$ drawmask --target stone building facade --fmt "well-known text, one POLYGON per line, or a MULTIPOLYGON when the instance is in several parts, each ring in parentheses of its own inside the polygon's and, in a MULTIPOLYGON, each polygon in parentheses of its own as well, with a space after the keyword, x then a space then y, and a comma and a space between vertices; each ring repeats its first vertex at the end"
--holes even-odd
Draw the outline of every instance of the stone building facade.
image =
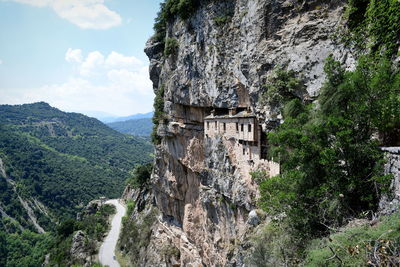
POLYGON ((205 117, 204 122, 204 128, 205 138, 222 138, 224 143, 231 155, 238 164, 241 169, 244 176, 248 176, 251 171, 256 170, 263 169, 267 171, 270 177, 278 175, 280 171, 279 164, 272 161, 267 161, 265 151, 266 147, 261 126, 254 114, 246 109, 230 109, 228 110, 219 110, 217 113, 214 109, 209 116, 205 117))

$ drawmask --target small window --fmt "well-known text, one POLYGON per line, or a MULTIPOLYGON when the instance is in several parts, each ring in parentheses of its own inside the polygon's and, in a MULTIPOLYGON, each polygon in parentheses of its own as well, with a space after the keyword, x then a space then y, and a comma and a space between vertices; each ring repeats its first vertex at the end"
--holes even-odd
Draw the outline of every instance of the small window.
POLYGON ((245 155, 245 148, 243 148, 243 155, 245 155))
POLYGON ((239 129, 239 125, 240 124, 236 123, 236 130, 238 133, 239 129))
POLYGON ((207 130, 209 130, 210 126, 208 120, 207 123, 207 130))
POLYGON ((215 121, 215 129, 217 132, 217 121, 215 121))
POLYGON ((223 123, 223 131, 226 132, 226 123, 223 123))
POLYGON ((241 124, 241 132, 245 131, 244 130, 244 124, 241 124))
POLYGON ((252 130, 251 124, 249 124, 248 127, 248 132, 251 132, 252 130))

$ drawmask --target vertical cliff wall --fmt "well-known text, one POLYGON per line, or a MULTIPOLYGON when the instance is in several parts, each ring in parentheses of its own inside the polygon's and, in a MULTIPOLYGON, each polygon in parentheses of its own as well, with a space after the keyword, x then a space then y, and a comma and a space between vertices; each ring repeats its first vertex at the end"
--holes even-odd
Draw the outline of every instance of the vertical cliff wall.
POLYGON ((238 0, 221 1, 202 1, 194 14, 186 20, 176 18, 167 25, 167 37, 177 40, 177 52, 165 57, 162 44, 150 39, 145 50, 150 59, 150 73, 155 92, 163 88, 165 118, 158 127, 158 133, 161 137, 161 144, 156 147, 154 170, 151 181, 155 204, 162 214, 154 226, 150 243, 146 251, 142 251, 142 266, 243 266, 248 236, 260 220, 256 205, 258 190, 256 183, 242 174, 238 165, 232 158, 222 138, 204 138, 203 120, 214 108, 248 108, 264 126, 276 116, 268 106, 261 106, 258 101, 266 79, 276 66, 283 66, 296 72, 303 80, 311 97, 316 95, 325 78, 323 72, 324 60, 330 54, 352 68, 355 62, 351 53, 335 41, 334 36, 343 24, 342 20, 344 1, 238 0), (173 246, 180 252, 171 255, 166 248, 173 246))

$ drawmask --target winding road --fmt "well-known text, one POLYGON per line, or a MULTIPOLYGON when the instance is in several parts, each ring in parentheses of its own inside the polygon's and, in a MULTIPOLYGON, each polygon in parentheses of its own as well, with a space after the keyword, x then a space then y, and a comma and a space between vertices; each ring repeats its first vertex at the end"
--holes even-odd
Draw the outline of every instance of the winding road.
POLYGON ((118 199, 107 200, 105 204, 110 204, 115 206, 117 211, 112 220, 111 225, 111 229, 100 248, 99 255, 99 260, 102 265, 112 267, 121 267, 115 257, 115 251, 117 243, 121 229, 122 223, 122 217, 125 215, 126 211, 125 207, 120 203, 118 199))

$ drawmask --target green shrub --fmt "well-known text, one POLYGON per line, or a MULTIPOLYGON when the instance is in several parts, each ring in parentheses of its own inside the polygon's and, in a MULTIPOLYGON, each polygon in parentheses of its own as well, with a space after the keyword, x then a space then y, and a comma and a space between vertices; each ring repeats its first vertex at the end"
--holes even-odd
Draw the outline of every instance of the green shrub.
POLYGON ((160 4, 160 10, 157 15, 153 29, 154 29, 155 33, 153 37, 156 40, 163 43, 165 42, 167 23, 178 17, 184 20, 188 19, 191 15, 195 12, 199 5, 199 0, 166 0, 160 4))
POLYGON ((135 188, 140 188, 146 186, 150 179, 152 171, 153 166, 151 162, 148 164, 142 165, 138 165, 130 172, 131 176, 126 182, 128 184, 135 188))
POLYGON ((164 245, 161 249, 161 256, 162 254, 164 258, 168 259, 172 257, 176 258, 174 259, 179 259, 180 257, 180 253, 179 249, 175 246, 171 244, 167 244, 169 245, 164 245))
POLYGON ((395 0, 349 0, 346 12, 348 19, 348 24, 352 34, 350 41, 352 42, 361 49, 365 49, 370 48, 373 53, 382 54, 389 56, 396 54, 399 47, 400 29, 400 16, 397 15, 400 13, 400 2, 395 0))
POLYGON ((128 218, 132 215, 136 204, 135 201, 131 200, 130 199, 127 203, 127 208, 126 217, 128 217, 128 218))
POLYGON ((83 214, 82 218, 76 221, 71 219, 64 222, 58 228, 58 236, 54 243, 46 253, 50 253, 50 266, 69 266, 73 264, 70 252, 72 242, 73 234, 79 230, 84 232, 86 237, 85 244, 85 251, 89 252, 93 257, 97 252, 96 243, 102 241, 105 234, 109 229, 109 217, 116 212, 115 206, 109 204, 105 204, 100 207, 95 214, 83 214))
POLYGON ((145 215, 139 220, 132 221, 128 219, 124 220, 120 236, 118 243, 118 247, 120 251, 124 254, 128 256, 131 265, 135 266, 139 263, 140 257, 139 257, 141 248, 145 248, 149 245, 152 229, 153 224, 155 223, 158 212, 156 209, 152 209, 149 213, 145 215))
POLYGON ((161 143, 161 137, 157 135, 157 130, 159 125, 161 121, 165 119, 164 106, 164 88, 165 87, 161 86, 156 93, 154 101, 154 112, 152 120, 153 122, 153 130, 151 136, 151 137, 153 144, 157 145, 161 143))
POLYGON ((295 99, 302 99, 306 92, 304 83, 298 78, 293 70, 286 70, 281 67, 277 67, 273 72, 271 76, 268 78, 267 82, 264 86, 266 90, 261 96, 261 103, 270 105, 275 106, 279 106, 285 103, 290 100, 295 99))
POLYGON ((258 184, 262 183, 262 182, 268 178, 268 176, 265 170, 258 170, 250 172, 250 174, 253 180, 258 184))
POLYGON ((400 214, 396 213, 388 217, 384 218, 375 226, 370 226, 367 224, 357 227, 347 228, 343 231, 337 234, 333 234, 326 238, 313 240, 306 252, 307 256, 304 263, 305 266, 368 266, 400 266, 400 214))
POLYGON ((167 57, 169 56, 177 53, 179 46, 178 41, 174 38, 166 38, 165 43, 164 55, 167 57))
POLYGON ((251 239, 251 247, 252 249, 250 255, 246 258, 246 262, 251 266, 258 267, 281 266, 297 266, 301 259, 297 256, 299 249, 304 246, 299 242, 300 240, 294 238, 285 228, 284 224, 271 222, 256 232, 251 239))
POLYGON ((217 26, 222 26, 228 23, 232 20, 232 16, 228 15, 224 15, 222 16, 216 17, 214 18, 214 22, 215 22, 217 26))
POLYGON ((301 100, 296 98, 296 99, 291 100, 284 105, 283 112, 282 111, 283 118, 294 118, 305 112, 305 107, 301 101, 301 100))

